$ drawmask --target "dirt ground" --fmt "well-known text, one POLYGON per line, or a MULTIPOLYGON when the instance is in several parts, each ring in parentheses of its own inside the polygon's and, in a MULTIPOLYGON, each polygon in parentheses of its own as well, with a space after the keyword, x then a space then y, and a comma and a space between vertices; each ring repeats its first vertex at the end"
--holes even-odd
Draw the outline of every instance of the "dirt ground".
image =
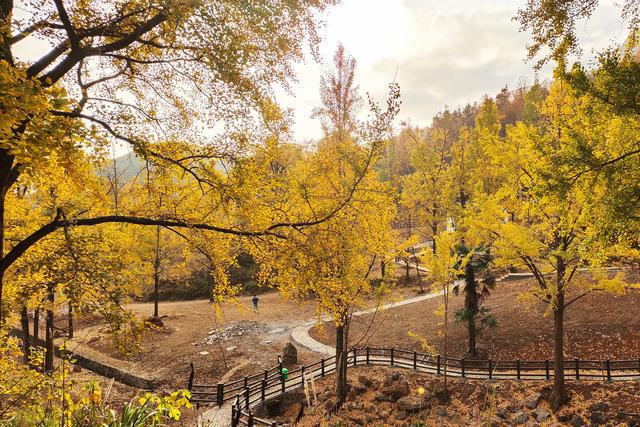
MULTIPOLYGON (((214 383, 233 379, 258 372, 277 363, 277 357, 289 339, 291 328, 315 316, 314 307, 310 304, 299 305, 282 299, 278 293, 273 292, 260 295, 260 313, 254 313, 251 307, 251 297, 241 297, 239 305, 224 305, 222 319, 217 321, 210 303, 206 300, 160 302, 160 310, 163 326, 145 332, 140 343, 140 351, 130 355, 124 355, 115 348, 104 326, 93 319, 86 319, 77 322, 76 336, 67 346, 101 361, 123 368, 132 373, 154 379, 159 386, 160 391, 186 387, 190 371, 189 364, 194 362, 197 383, 214 383), (240 324, 240 335, 234 334, 218 343, 205 343, 210 331, 240 324)), ((153 305, 148 303, 136 303, 129 307, 143 318, 151 317, 153 305)), ((299 348, 300 363, 307 363, 315 359, 314 355, 299 348)))
MULTIPOLYGON (((317 316, 314 303, 300 303, 284 300, 276 290, 259 294, 259 313, 253 313, 251 296, 240 296, 238 304, 224 304, 222 318, 217 320, 209 300, 177 301, 161 301, 158 309, 164 326, 144 332, 139 352, 127 356, 116 349, 103 321, 97 318, 76 318, 75 338, 66 344, 70 350, 76 350, 89 357, 156 381, 160 390, 173 390, 186 386, 190 371, 189 364, 194 362, 196 383, 214 383, 231 380, 255 373, 274 366, 285 345, 289 340, 292 328, 317 316), (212 344, 204 342, 214 329, 223 330, 230 326, 238 327, 243 334, 239 337, 234 330, 233 337, 212 344)), ((153 303, 133 303, 128 307, 142 318, 150 318, 153 312, 153 303)), ((420 289, 416 286, 405 286, 394 293, 394 298, 401 299, 415 296, 420 289)), ((308 363, 316 361, 318 356, 298 346, 299 363, 308 363)), ((66 315, 57 317, 56 324, 66 326, 66 315)))
MULTIPOLYGON (((568 358, 579 357, 583 359, 637 359, 640 354, 640 289, 629 289, 624 295, 596 292, 572 304, 566 312, 565 353, 568 358)), ((495 329, 486 331, 478 340, 478 347, 488 356, 496 360, 537 360, 552 358, 552 318, 545 315, 545 308, 543 304, 528 308, 518 302, 518 295, 533 284, 533 280, 500 282, 485 303, 499 323, 495 329)), ((405 349, 422 349, 419 340, 410 336, 409 331, 425 338, 443 353, 442 318, 433 312, 442 304, 442 297, 391 309, 370 315, 353 318, 349 333, 351 345, 364 346, 394 346, 405 349)), ((463 305, 464 297, 451 295, 450 305, 449 354, 453 357, 463 356, 467 348, 467 335, 465 327, 454 324, 452 313, 463 305)), ((332 344, 335 339, 335 328, 330 324, 326 324, 321 328, 312 329, 311 335, 321 342, 332 344)))

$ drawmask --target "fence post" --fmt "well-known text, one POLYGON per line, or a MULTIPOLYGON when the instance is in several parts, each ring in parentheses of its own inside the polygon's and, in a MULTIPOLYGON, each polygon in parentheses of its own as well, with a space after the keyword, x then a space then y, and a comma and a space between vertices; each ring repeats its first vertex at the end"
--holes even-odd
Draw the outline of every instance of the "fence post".
POLYGON ((549 381, 550 379, 550 368, 549 361, 550 360, 546 359, 545 362, 546 380, 549 381))
POLYGON ((253 413, 250 409, 249 411, 247 423, 248 427, 253 427, 254 425, 254 418, 253 413))
POLYGON ((608 359, 607 358, 606 363, 607 377, 607 381, 611 382, 611 369, 610 360, 608 359))
POLYGON ((248 387, 248 377, 246 376, 245 375, 243 379, 244 381, 244 388, 248 387))
POLYGON ((193 362, 190 362, 190 373, 187 386, 187 388, 190 392, 192 390, 195 373, 194 370, 194 366, 193 362))
POLYGON ((264 372, 264 379, 267 380, 268 378, 268 369, 265 369, 264 372))
POLYGON ((393 366, 394 366, 394 347, 392 347, 390 351, 390 365, 393 366))
POLYGON ((224 401, 224 384, 222 383, 218 383, 217 385, 216 396, 216 400, 217 404, 219 407, 223 405, 224 401))
POLYGON ((516 360, 516 364, 517 378, 519 380, 521 379, 521 375, 520 360, 516 360))
POLYGON ((266 379, 263 379, 261 382, 261 400, 264 401, 265 401, 266 389, 267 385, 266 384, 266 379))
POLYGON ((366 365, 369 365, 370 363, 370 349, 368 345, 366 348, 366 365))
POLYGON ((417 353, 414 349, 413 356, 413 369, 416 370, 417 370, 417 353))
POLYGON ((461 359, 461 375, 464 379, 465 375, 465 359, 463 356, 461 359))
POLYGON ((248 387, 245 387, 244 391, 245 399, 245 408, 248 409, 249 407, 249 395, 250 391, 248 387))
POLYGON ((492 361, 490 358, 488 361, 488 378, 491 379, 492 379, 492 361))
POLYGON ((281 389, 284 394, 285 391, 285 376, 284 372, 280 371, 281 377, 281 389))
POLYGON ((324 377, 325 375, 325 360, 323 357, 321 360, 321 377, 324 377))
POLYGON ((232 406, 232 415, 231 425, 232 427, 236 427, 237 426, 236 421, 236 414, 237 410, 235 402, 232 406))
POLYGON ((439 354, 436 356, 437 360, 437 375, 440 375, 441 369, 441 357, 439 354))
POLYGON ((304 364, 301 368, 301 386, 303 386, 304 388, 305 374, 305 367, 304 364))
POLYGON ((577 357, 575 360, 575 366, 576 380, 578 380, 580 379, 579 368, 579 360, 577 357))
POLYGON ((232 408, 235 408, 235 415, 232 414, 232 427, 236 427, 239 425, 239 421, 241 416, 241 413, 240 394, 237 394, 232 408))

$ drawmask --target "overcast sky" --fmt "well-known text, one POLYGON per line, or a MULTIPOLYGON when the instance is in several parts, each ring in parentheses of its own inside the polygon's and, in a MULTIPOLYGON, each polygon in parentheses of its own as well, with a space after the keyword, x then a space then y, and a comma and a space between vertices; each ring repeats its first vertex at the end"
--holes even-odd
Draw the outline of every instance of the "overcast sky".
MULTIPOLYGON (((535 77, 532 62, 525 62, 529 34, 519 33, 517 23, 511 19, 526 0, 343 0, 341 5, 329 9, 325 17, 326 26, 322 32, 324 39, 320 49, 324 64, 320 64, 310 59, 296 66, 298 81, 293 87, 294 95, 279 94, 279 101, 295 113, 294 137, 299 141, 320 138, 321 130, 318 121, 310 118, 311 112, 319 103, 319 78, 328 67, 338 42, 342 42, 348 52, 358 60, 357 80, 363 96, 367 91, 375 98, 384 102, 388 83, 394 80, 400 83, 403 101, 400 119, 422 126, 430 124, 432 117, 446 105, 452 108, 480 100, 485 93, 493 96, 504 86, 517 87, 520 81, 532 82, 535 77)), ((579 33, 584 49, 584 59, 593 58, 593 49, 600 49, 615 43, 622 43, 627 35, 625 24, 620 21, 617 0, 601 0, 601 4, 592 20, 579 25, 579 33)), ((27 61, 37 58, 49 48, 45 43, 30 38, 16 46, 18 56, 27 61)), ((541 80, 548 79, 551 73, 549 67, 538 74, 541 80)))
MULTIPOLYGON (((297 67, 299 82, 295 87, 295 97, 281 97, 281 102, 295 111, 295 135, 298 140, 314 139, 321 136, 320 123, 310 118, 311 111, 319 102, 318 86, 321 74, 330 61, 338 42, 342 42, 345 47, 358 61, 357 78, 362 93, 368 92, 380 100, 384 100, 387 84, 395 79, 400 83, 403 103, 400 118, 419 125, 428 125, 433 115, 448 105, 453 108, 479 100, 484 94, 495 95, 505 84, 514 89, 522 79, 530 83, 535 77, 532 62, 525 62, 528 34, 518 32, 518 24, 511 19, 526 0, 343 0, 343 4, 328 11, 321 53, 327 64, 323 65, 309 61, 297 67)), ((624 41, 626 34, 625 25, 619 20, 619 11, 612 0, 603 0, 595 16, 588 22, 581 24, 579 28, 585 59, 592 57, 593 50, 624 41)), ((540 80, 549 79, 552 71, 548 68, 539 73, 540 80)))

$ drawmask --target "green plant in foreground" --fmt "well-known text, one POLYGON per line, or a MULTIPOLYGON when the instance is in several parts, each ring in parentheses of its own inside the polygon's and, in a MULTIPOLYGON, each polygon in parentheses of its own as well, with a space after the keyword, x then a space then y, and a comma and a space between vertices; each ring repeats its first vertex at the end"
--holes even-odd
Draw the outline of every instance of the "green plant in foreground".
POLYGON ((45 405, 26 407, 16 413, 5 425, 12 427, 23 427, 36 425, 44 427, 96 427, 151 427, 162 426, 165 421, 181 419, 181 409, 190 407, 190 392, 186 390, 177 391, 165 396, 160 396, 148 393, 141 397, 137 397, 125 404, 120 411, 110 408, 108 402, 108 394, 105 398, 97 382, 90 382, 84 386, 86 393, 75 403, 68 392, 64 393, 65 404, 63 410, 54 406, 51 401, 45 405))

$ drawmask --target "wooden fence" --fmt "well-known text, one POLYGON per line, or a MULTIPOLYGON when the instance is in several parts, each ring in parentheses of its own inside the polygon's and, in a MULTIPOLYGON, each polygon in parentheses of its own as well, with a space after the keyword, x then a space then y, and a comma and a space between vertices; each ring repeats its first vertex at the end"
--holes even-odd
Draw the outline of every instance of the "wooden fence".
MULTIPOLYGON (((350 349, 347 359, 348 366, 389 366, 409 369, 441 375, 446 372, 449 376, 473 379, 481 379, 550 380, 554 373, 553 362, 549 360, 527 361, 473 360, 446 358, 440 356, 392 348, 367 347, 350 349)), ((229 383, 212 385, 193 383, 194 376, 193 365, 188 387, 192 394, 191 402, 196 403, 214 403, 220 406, 233 399, 231 426, 277 426, 275 421, 255 417, 251 409, 255 404, 304 385, 305 376, 322 377, 335 371, 335 355, 309 365, 293 369, 286 374, 282 373, 282 363, 280 358, 276 366, 256 375, 246 377, 229 383)), ((633 360, 565 360, 564 371, 566 379, 611 381, 618 380, 640 380, 640 358, 633 360)))

